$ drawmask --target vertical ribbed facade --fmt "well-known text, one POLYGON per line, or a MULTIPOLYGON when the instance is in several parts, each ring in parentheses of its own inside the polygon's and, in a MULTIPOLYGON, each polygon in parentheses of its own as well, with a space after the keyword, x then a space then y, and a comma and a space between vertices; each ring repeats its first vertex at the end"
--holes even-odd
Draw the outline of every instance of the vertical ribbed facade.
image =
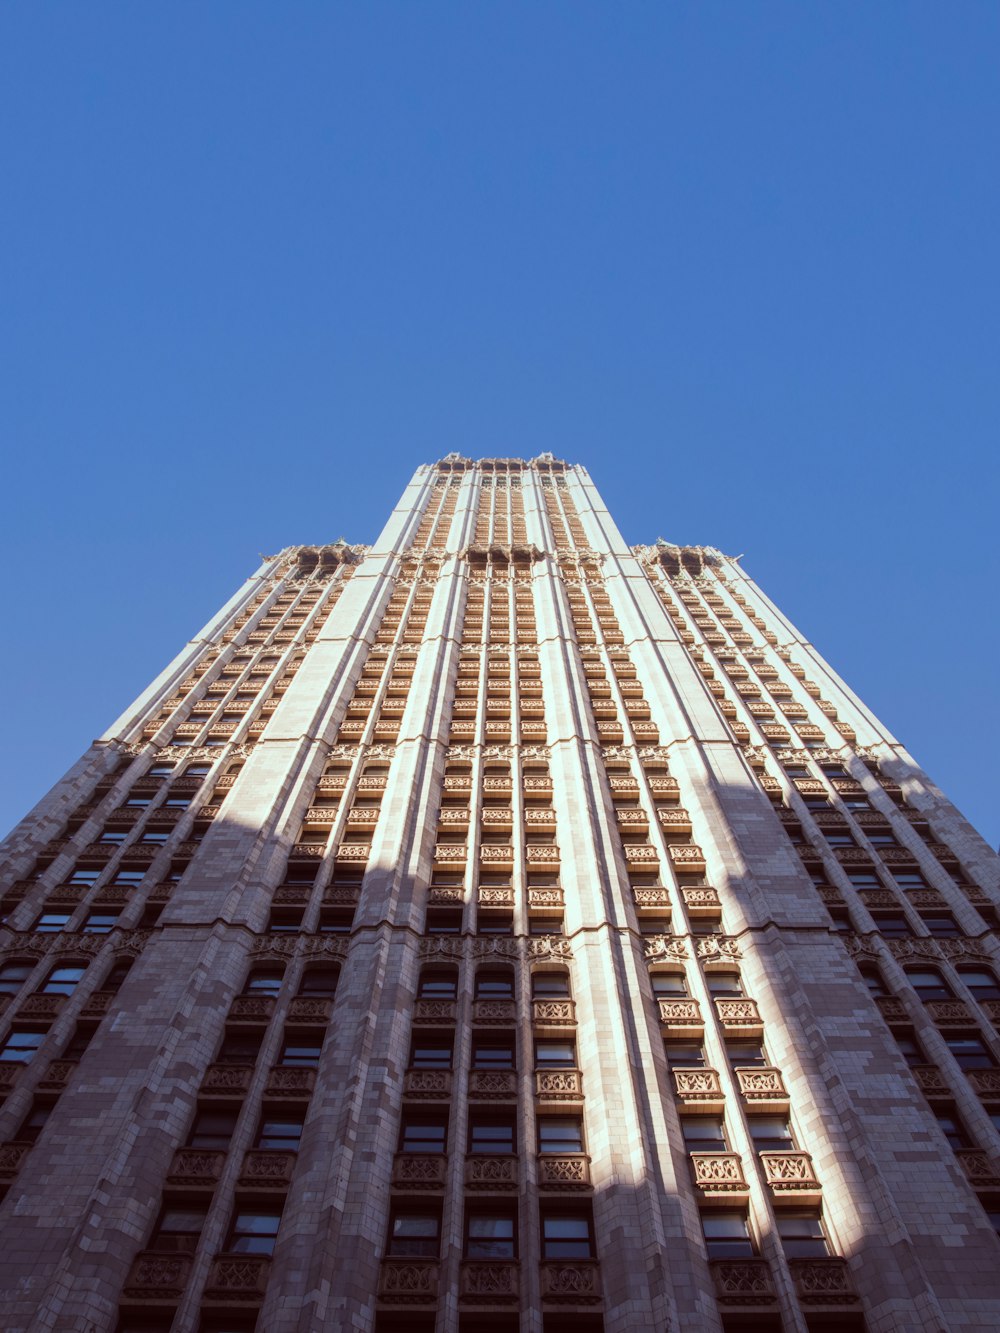
POLYGON ((317 1333, 322 1330, 423 1333, 681 1333, 994 1330, 1000 1326, 1000 917, 1000 860, 739 565, 712 548, 627 546, 584 468, 554 460, 449 458, 417 471, 374 545, 291 548, 268 560, 5 841, 0 936, 0 1303, 4 1333, 317 1333))

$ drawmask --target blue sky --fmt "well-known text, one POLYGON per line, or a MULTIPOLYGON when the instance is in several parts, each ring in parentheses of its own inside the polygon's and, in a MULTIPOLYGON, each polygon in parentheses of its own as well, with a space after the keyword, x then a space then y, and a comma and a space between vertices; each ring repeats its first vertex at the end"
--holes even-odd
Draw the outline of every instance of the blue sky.
POLYGON ((746 553, 744 564, 995 845, 999 842, 996 607, 1000 10, 994 3, 484 3, 9 4, 0 8, 0 359, 0 429, 6 448, 6 744, 0 825, 17 820, 257 564, 257 555, 290 543, 372 539, 416 464, 449 453, 533 455, 545 449, 588 466, 629 541, 666 537, 746 553))

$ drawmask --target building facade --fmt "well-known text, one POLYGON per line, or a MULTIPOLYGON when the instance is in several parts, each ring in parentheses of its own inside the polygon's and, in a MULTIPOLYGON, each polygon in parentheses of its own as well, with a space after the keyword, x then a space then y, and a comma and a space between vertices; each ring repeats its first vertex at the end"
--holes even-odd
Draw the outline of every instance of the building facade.
POLYGON ((422 1333, 721 1333, 725 1330, 949 1333, 1000 1328, 1000 879, 998 858, 876 719, 734 561, 713 549, 626 545, 585 470, 550 457, 471 461, 456 455, 418 469, 375 545, 289 549, 268 560, 6 840, 0 936, 0 1306, 4 1331, 302 1333, 329 1330, 422 1333))

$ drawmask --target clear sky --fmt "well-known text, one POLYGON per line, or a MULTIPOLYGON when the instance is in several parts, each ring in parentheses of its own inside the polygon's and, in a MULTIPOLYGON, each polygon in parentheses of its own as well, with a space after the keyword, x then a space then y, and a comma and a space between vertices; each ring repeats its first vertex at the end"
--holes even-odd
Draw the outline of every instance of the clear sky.
POLYGON ((996 662, 1000 28, 997 3, 554 1, 116 4, 96 2, 0 6, 0 429, 6 449, 3 827, 22 815, 258 564, 257 555, 293 543, 373 539, 416 464, 448 453, 533 455, 545 449, 588 466, 627 538, 713 544, 735 554, 995 845, 1000 839, 996 662))

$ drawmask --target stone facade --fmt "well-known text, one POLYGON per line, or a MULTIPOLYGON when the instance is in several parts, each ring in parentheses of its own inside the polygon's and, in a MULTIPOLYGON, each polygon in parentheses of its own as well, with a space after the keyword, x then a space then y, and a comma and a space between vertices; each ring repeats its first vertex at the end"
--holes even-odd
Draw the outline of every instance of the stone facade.
POLYGON ((626 545, 584 469, 557 461, 450 457, 417 471, 375 545, 290 548, 269 559, 7 839, 1 888, 0 1297, 5 1333, 373 1330, 377 1333, 813 1330, 932 1333, 1000 1328, 1000 1039, 999 860, 898 744, 734 561, 711 548, 626 545))

